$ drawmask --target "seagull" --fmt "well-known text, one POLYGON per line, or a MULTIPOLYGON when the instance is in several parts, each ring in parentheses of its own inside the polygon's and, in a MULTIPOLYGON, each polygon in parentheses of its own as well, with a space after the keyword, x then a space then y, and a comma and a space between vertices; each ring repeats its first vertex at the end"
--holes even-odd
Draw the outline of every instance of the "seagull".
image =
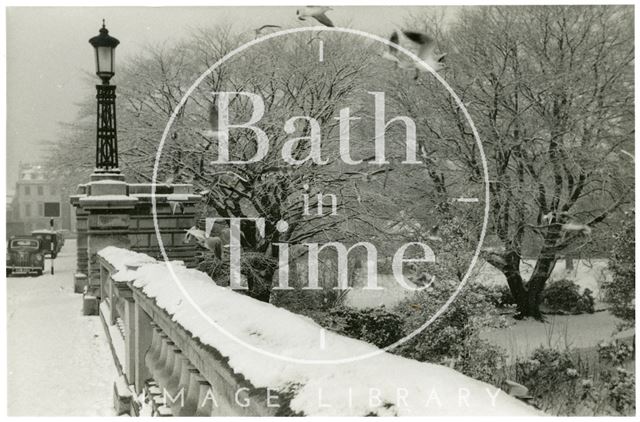
POLYGON ((393 170, 392 168, 384 168, 386 169, 381 169, 370 172, 353 171, 347 172, 342 173, 349 176, 361 176, 363 181, 371 181, 373 177, 373 176, 377 175, 381 173, 386 173, 393 170))
POLYGON ((209 237, 204 240, 203 246, 208 250, 211 251, 218 260, 222 260, 222 240, 218 237, 209 237))
POLYGON ((183 243, 190 243, 191 239, 195 239, 196 243, 210 251, 213 252, 217 259, 221 259, 222 255, 222 247, 228 247, 228 245, 223 245, 221 238, 216 236, 212 237, 208 237, 204 231, 199 229, 195 226, 194 226, 189 229, 186 232, 183 243))
POLYGON ((183 243, 190 243, 191 239, 194 239, 198 244, 203 245, 206 237, 206 233, 202 230, 198 229, 196 226, 192 226, 191 228, 185 231, 185 235, 184 238, 183 243))
MULTIPOLYGON (((389 51, 383 51, 382 57, 395 63, 396 67, 405 69, 409 69, 413 67, 409 60, 401 60, 399 51, 395 46, 389 45, 389 51)), ((398 32, 394 31, 391 35, 389 41, 394 44, 399 44, 398 32)))
POLYGON ((210 129, 204 132, 203 135, 208 138, 214 138, 214 139, 218 138, 219 124, 218 116, 218 112, 217 108, 214 103, 211 103, 209 110, 209 115, 208 120, 210 129))
POLYGON ((356 191, 356 198, 358 203, 361 204, 362 204, 362 198, 361 193, 358 187, 356 182, 355 181, 353 182, 355 193, 356 191))
POLYGON ((554 215, 554 213, 553 212, 549 212, 549 213, 542 216, 542 222, 549 224, 550 224, 553 219, 554 215))
MULTIPOLYGON (((395 30, 391 35, 389 39, 390 42, 404 47, 416 55, 436 72, 445 68, 444 60, 447 53, 437 54, 435 52, 436 44, 434 39, 425 33, 415 31, 395 30)), ((414 79, 418 79, 419 71, 426 71, 420 64, 403 54, 395 47, 389 45, 389 51, 382 54, 383 58, 395 62, 398 67, 403 68, 416 68, 416 75, 414 79)))
POLYGON ((621 149, 620 152, 628 156, 629 157, 635 162, 635 156, 627 151, 621 149))
POLYGON ((274 29, 278 29, 282 28, 281 26, 277 25, 265 24, 267 25, 262 25, 261 27, 254 29, 255 35, 257 37, 261 35, 267 30, 274 29))
POLYGON ((440 226, 436 225, 429 230, 427 237, 427 239, 433 241, 437 242, 441 242, 444 240, 438 234, 439 227, 440 226))
POLYGON ((324 14, 328 11, 333 10, 332 8, 324 6, 307 6, 303 8, 297 9, 296 14, 299 20, 304 21, 308 18, 311 17, 320 23, 328 27, 334 27, 333 22, 324 14))
POLYGON ((578 231, 587 236, 591 236, 592 229, 588 225, 579 223, 572 222, 570 223, 566 223, 561 226, 562 230, 567 231, 578 231))

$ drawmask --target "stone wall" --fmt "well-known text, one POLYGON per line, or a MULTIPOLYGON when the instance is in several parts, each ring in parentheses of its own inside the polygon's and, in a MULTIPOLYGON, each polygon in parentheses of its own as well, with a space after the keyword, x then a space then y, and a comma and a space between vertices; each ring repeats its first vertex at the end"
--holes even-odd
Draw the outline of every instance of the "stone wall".
MULTIPOLYGON (((112 173, 106 174, 92 174, 90 183, 78 186, 77 194, 70 197, 70 202, 76 209, 78 238, 77 245, 77 266, 74 283, 74 290, 79 293, 84 292, 92 302, 99 296, 99 268, 96 255, 97 251, 107 246, 117 246, 145 253, 157 258, 162 258, 162 252, 154 225, 154 215, 156 216, 160 236, 164 251, 169 259, 184 261, 187 266, 196 266, 196 245, 184 243, 185 230, 195 225, 195 203, 201 198, 193 192, 193 186, 186 184, 154 185, 150 184, 127 184, 121 175, 112 173), (154 213, 153 202, 154 197, 156 206, 154 213)), ((95 306, 89 306, 89 313, 96 312, 95 306)))
POLYGON ((506 415, 538 415, 537 411, 494 387, 470 378, 448 367, 416 361, 381 351, 370 344, 338 335, 319 326, 309 319, 216 285, 207 275, 178 263, 158 261, 144 254, 110 247, 99 252, 104 294, 100 310, 121 376, 114 386, 116 408, 121 413, 164 416, 240 416, 301 415, 381 416, 506 415), (255 351, 266 347, 280 358, 255 351), (214 321, 218 321, 224 330, 204 320, 202 314, 214 321), (188 300, 186 294, 202 306, 199 311, 188 300), (300 362, 281 359, 292 354, 294 359, 310 361, 300 362), (364 359, 350 359, 355 356, 369 354, 364 359), (319 337, 325 340, 329 348, 318 342, 319 337))

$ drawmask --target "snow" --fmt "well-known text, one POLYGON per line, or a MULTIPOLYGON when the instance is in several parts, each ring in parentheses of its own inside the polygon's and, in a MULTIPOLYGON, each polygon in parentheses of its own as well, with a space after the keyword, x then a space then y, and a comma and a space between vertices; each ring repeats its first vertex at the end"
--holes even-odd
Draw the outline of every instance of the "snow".
POLYGON ((112 390, 117 374, 99 317, 82 316, 82 296, 73 293, 73 275, 75 271, 76 241, 69 238, 55 261, 55 276, 49 273, 49 259, 46 264, 46 273, 39 277, 21 277, 13 276, 7 279, 7 301, 8 415, 13 416, 113 416, 112 390))
POLYGON ((133 270, 131 263, 140 263, 139 253, 107 248, 99 253, 117 268, 125 268, 135 287, 139 288, 176 321, 203 343, 212 346, 228 359, 228 363, 235 372, 241 374, 256 387, 282 391, 293 389, 292 410, 309 415, 365 415, 371 413, 382 415, 537 415, 537 411, 487 384, 472 379, 444 366, 420 362, 387 353, 380 354, 364 359, 342 363, 318 364, 296 363, 258 353, 255 349, 293 359, 326 360, 346 359, 376 351, 375 346, 326 331, 310 319, 216 285, 206 274, 193 269, 186 268, 182 262, 147 262, 133 270), (189 302, 172 277, 170 268, 196 304, 218 327, 212 325, 189 302), (239 340, 230 339, 223 330, 239 340), (461 394, 467 399, 461 401, 461 394))
POLYGON ((547 320, 543 323, 532 319, 516 321, 513 325, 504 328, 488 330, 480 335, 493 344, 500 346, 506 350, 511 361, 518 357, 528 357, 537 348, 541 346, 555 348, 559 350, 564 350, 568 348, 589 348, 594 347, 601 341, 615 339, 616 327, 621 321, 606 310, 592 314, 572 315, 546 315, 547 320))
MULTIPOLYGON (((117 272, 126 271, 131 267, 136 267, 148 263, 154 263, 158 262, 154 258, 142 253, 137 252, 111 246, 109 246, 102 249, 99 253, 100 256, 113 266, 117 272)), ((126 281, 133 280, 130 278, 122 277, 122 275, 118 275, 122 280, 120 281, 126 281)))
POLYGON ((133 196, 108 194, 110 195, 94 195, 82 197, 80 200, 81 203, 92 202, 115 201, 127 201, 134 202, 138 199, 133 196))
POLYGON ((168 201, 187 201, 194 198, 197 198, 197 195, 189 194, 169 194, 165 196, 168 201))
POLYGON ((112 179, 105 179, 103 180, 99 180, 91 181, 90 184, 93 185, 103 184, 108 185, 124 185, 128 184, 126 182, 112 179))

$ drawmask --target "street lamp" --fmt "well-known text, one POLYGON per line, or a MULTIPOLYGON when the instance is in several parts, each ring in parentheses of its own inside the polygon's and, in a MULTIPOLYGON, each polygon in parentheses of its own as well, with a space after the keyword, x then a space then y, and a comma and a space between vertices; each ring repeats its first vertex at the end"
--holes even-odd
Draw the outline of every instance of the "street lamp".
POLYGON ((114 74, 115 60, 115 49, 119 43, 117 39, 110 36, 103 20, 103 24, 98 36, 92 38, 88 41, 95 48, 96 73, 102 81, 101 85, 96 85, 97 93, 97 114, 96 159, 96 172, 105 173, 119 173, 118 164, 116 123, 115 94, 115 85, 110 85, 109 81, 114 74))

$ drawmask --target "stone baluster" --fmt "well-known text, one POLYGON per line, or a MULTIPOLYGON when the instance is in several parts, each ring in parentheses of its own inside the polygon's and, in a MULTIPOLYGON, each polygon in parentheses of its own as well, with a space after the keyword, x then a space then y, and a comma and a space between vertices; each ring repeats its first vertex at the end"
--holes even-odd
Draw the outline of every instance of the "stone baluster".
POLYGON ((163 333, 160 333, 160 345, 159 352, 156 359, 155 356, 152 361, 152 366, 148 369, 152 372, 154 379, 158 380, 156 374, 161 370, 163 366, 163 362, 166 358, 168 348, 168 344, 169 340, 167 335, 163 333))
POLYGON ((160 357, 162 345, 163 334, 160 328, 155 323, 151 322, 150 324, 152 328, 152 338, 151 345, 145 355, 145 364, 150 372, 154 368, 160 357))
MULTIPOLYGON (((167 365, 171 358, 171 366, 172 364, 172 355, 171 350, 176 347, 173 342, 166 337, 162 338, 162 344, 160 357, 154 366, 152 370, 153 376, 160 386, 164 385, 162 382, 163 374, 166 370, 167 365)), ((168 378, 168 373, 167 375, 164 379, 168 378)))
MULTIPOLYGON (((176 347, 174 350, 174 356, 169 374, 167 379, 165 388, 169 392, 175 397, 179 394, 179 383, 181 376, 182 369, 188 362, 180 350, 176 347)), ((173 407, 173 403, 171 406, 173 407)))
POLYGON ((213 401, 210 396, 212 387, 206 379, 199 374, 195 379, 197 387, 198 393, 198 406, 196 410, 195 416, 212 416, 216 413, 213 401))
POLYGON ((167 341, 168 345, 167 348, 166 357, 162 366, 156 378, 161 387, 169 393, 173 394, 173 391, 167 388, 174 370, 174 363, 176 359, 181 357, 178 356, 181 352, 175 344, 171 341, 167 341))
POLYGON ((199 371, 185 359, 185 361, 182 366, 182 369, 178 386, 178 391, 182 390, 184 395, 184 403, 182 407, 174 410, 174 415, 183 416, 193 416, 196 411, 198 403, 198 397, 199 389, 196 383, 196 378, 199 374, 199 371))

